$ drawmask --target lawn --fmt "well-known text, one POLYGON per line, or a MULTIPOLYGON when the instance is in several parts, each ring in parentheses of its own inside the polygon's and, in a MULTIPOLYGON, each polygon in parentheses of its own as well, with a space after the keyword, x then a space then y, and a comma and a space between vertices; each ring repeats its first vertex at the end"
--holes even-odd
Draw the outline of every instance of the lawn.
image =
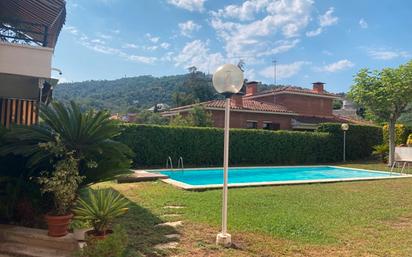
MULTIPOLYGON (((235 247, 231 249, 223 249, 215 246, 214 241, 220 225, 221 190, 214 190, 199 192, 191 192, 178 189, 161 182, 151 182, 127 184, 104 183, 99 186, 110 186, 128 197, 132 203, 130 212, 119 221, 128 229, 130 236, 130 256, 210 256, 410 256, 412 252, 412 199, 412 178, 392 180, 287 186, 229 189, 229 228, 235 247), (154 248, 156 244, 173 240, 164 236, 173 233, 181 234, 180 242, 176 249, 166 250, 158 250, 154 248), (162 222, 182 220, 184 226, 176 228, 154 226, 162 222), (164 208, 168 206, 180 206, 185 208, 164 208)), ((384 165, 375 163, 348 164, 344 166, 382 170, 387 169, 384 165)))

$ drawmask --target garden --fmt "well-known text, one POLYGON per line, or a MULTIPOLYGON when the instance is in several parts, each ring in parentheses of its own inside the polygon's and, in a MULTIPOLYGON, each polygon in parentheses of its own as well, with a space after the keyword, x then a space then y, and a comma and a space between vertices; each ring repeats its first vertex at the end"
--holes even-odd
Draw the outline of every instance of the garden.
MULTIPOLYGON (((202 255, 217 256, 261 256, 261 252, 269 256, 301 254, 305 256, 327 254, 334 252, 349 255, 373 252, 385 254, 391 251, 401 254, 405 249, 395 247, 389 237, 399 233, 397 244, 412 239, 396 229, 397 222, 410 227, 408 215, 412 211, 411 192, 409 185, 410 179, 334 184, 321 184, 284 187, 247 188, 230 190, 229 213, 229 227, 235 239, 235 246, 226 250, 216 247, 213 241, 220 219, 220 191, 186 192, 160 182, 148 182, 132 184, 115 184, 115 176, 127 174, 129 167, 161 167, 167 155, 177 156, 183 154, 189 166, 218 166, 221 161, 222 129, 136 125, 126 125, 110 120, 105 112, 83 111, 74 103, 66 106, 58 102, 42 109, 42 122, 40 126, 18 127, 2 132, 1 198, 1 222, 49 229, 49 236, 63 236, 70 230, 81 240, 87 240, 87 246, 76 254, 81 256, 164 256, 172 253, 184 256, 202 255), (183 221, 183 226, 158 226, 162 223, 183 221), (388 242, 377 243, 373 233, 383 235, 388 242), (181 243, 170 248, 157 247, 177 241, 181 243), (360 245, 354 243, 366 233, 372 233, 362 240, 360 245), (192 143, 186 144, 183 138, 193 138, 192 143)), ((341 161, 342 135, 339 124, 324 124, 315 132, 276 132, 240 129, 231 131, 232 166, 336 163, 341 161), (251 155, 245 146, 254 147, 258 150, 251 155)), ((378 161, 364 162, 371 159, 375 147, 381 145, 388 133, 386 127, 352 125, 348 135, 348 167, 388 170, 387 165, 378 161)), ((411 127, 397 125, 398 144, 410 143, 411 127)))
MULTIPOLYGON (((355 182, 269 187, 258 187, 231 189, 229 195, 229 228, 234 244, 229 248, 217 247, 214 241, 220 225, 221 190, 194 192, 181 190, 160 181, 150 182, 117 184, 116 177, 131 173, 130 168, 163 167, 167 157, 177 158, 184 155, 187 166, 200 167, 222 166, 223 129, 170 126, 156 126, 123 124, 109 119, 110 115, 106 111, 83 110, 75 103, 65 104, 54 102, 50 105, 41 107, 41 123, 33 126, 15 126, 10 129, 0 128, 0 223, 47 229, 49 237, 61 237, 71 231, 77 239, 86 242, 81 250, 74 252, 76 256, 90 257, 113 256, 295 256, 407 256, 411 253, 412 201, 411 178, 355 182)), ((401 95, 392 84, 376 83, 375 76, 390 76, 399 71, 384 70, 380 75, 363 70, 358 75, 351 93, 358 103, 364 105, 379 126, 350 125, 347 135, 347 162, 342 163, 343 145, 343 134, 339 124, 321 124, 316 132, 271 131, 231 129, 231 166, 262 165, 332 164, 373 170, 390 171, 388 165, 394 162, 395 146, 411 147, 412 143, 412 128, 395 122, 407 108, 410 82, 401 95), (391 89, 396 97, 388 98, 391 89), (371 97, 380 101, 370 101, 371 97)))

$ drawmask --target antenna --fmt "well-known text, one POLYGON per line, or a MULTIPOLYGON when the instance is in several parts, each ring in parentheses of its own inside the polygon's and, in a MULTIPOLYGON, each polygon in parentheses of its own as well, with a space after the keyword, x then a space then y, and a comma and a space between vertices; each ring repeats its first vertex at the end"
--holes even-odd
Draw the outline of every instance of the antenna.
POLYGON ((276 80, 276 74, 277 76, 276 71, 277 60, 275 59, 271 62, 273 63, 274 73, 274 85, 276 86, 277 81, 276 80))

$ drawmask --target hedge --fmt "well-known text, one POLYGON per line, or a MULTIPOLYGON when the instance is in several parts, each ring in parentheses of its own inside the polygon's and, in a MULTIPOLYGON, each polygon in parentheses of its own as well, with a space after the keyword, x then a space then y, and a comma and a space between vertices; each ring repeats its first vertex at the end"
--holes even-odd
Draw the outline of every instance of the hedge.
MULTIPOLYGON (((230 165, 284 165, 313 164, 342 161, 342 132, 338 124, 325 124, 316 132, 273 131, 259 130, 231 129, 230 136, 230 165)), ((128 124, 130 125, 123 125, 124 129, 118 140, 128 145, 135 153, 134 167, 165 167, 166 160, 170 155, 176 165, 179 156, 183 157, 185 166, 222 166, 223 144, 223 129, 217 128, 202 128, 161 126, 128 124)), ((348 136, 348 152, 347 159, 358 159, 370 156, 372 150, 372 146, 380 143, 382 138, 382 130, 375 127, 351 126, 348 136)))
MULTIPOLYGON (((366 158, 370 157, 373 150, 373 146, 377 145, 382 144, 382 128, 377 126, 356 125, 350 124, 349 130, 346 133, 346 160, 357 160, 366 158)), ((319 126, 317 131, 322 132, 327 132, 331 134, 331 143, 338 146, 339 158, 336 160, 341 160, 343 153, 343 132, 341 129, 341 124, 333 123, 324 123, 319 126)))

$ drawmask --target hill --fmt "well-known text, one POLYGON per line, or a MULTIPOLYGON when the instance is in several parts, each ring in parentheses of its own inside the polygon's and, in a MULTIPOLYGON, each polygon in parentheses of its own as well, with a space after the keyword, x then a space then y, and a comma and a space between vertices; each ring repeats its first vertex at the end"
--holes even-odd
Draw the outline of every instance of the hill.
POLYGON ((95 80, 71 83, 62 83, 57 86, 54 92, 54 99, 62 101, 68 101, 73 100, 85 107, 97 109, 106 109, 115 112, 125 113, 131 108, 144 108, 149 107, 157 103, 165 103, 171 105, 173 104, 172 95, 178 88, 183 86, 189 75, 175 75, 156 78, 158 77, 148 76, 143 76, 124 78, 113 80, 95 80))

